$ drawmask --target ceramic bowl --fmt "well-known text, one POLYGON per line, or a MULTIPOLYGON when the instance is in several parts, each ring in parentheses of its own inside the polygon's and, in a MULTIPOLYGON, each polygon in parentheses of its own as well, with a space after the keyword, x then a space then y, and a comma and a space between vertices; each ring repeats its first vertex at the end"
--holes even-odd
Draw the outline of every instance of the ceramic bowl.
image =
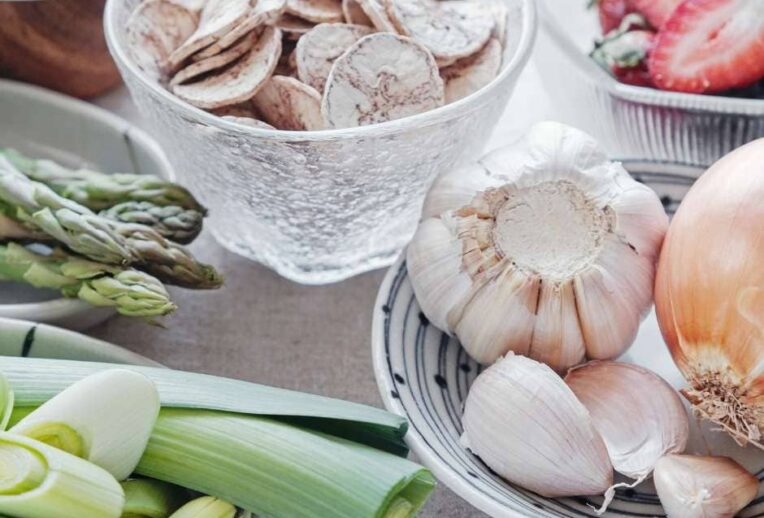
POLYGON ((108 0, 105 15, 106 39, 138 110, 152 123, 155 135, 165 147, 182 181, 201 197, 210 210, 209 227, 222 247, 266 265, 286 277, 302 283, 319 284, 342 280, 356 274, 391 264, 412 236, 425 193, 436 175, 459 162, 479 156, 500 116, 529 57, 536 32, 535 2, 531 0, 505 0, 510 10, 503 70, 495 80, 475 94, 439 109, 387 123, 355 128, 314 132, 277 131, 244 126, 213 115, 185 103, 139 70, 129 56, 124 26, 138 0, 108 0))
MULTIPOLYGON (((469 357, 458 341, 431 325, 420 310, 407 274, 405 262, 401 258, 389 271, 380 289, 374 309, 372 340, 374 369, 381 395, 388 410, 406 417, 411 423, 406 440, 411 448, 438 479, 475 507, 494 517, 575 518, 597 516, 591 506, 598 507, 602 499, 589 497, 549 499, 504 481, 475 456, 460 445, 462 408, 470 385, 483 368, 469 357)), ((684 195, 703 169, 696 166, 650 162, 624 162, 633 176, 656 190, 669 213, 673 213, 684 195)), ((661 336, 655 316, 652 312, 643 323, 635 343, 621 360, 646 366, 677 387, 687 386, 670 356, 661 336)), ((689 452, 732 456, 759 477, 764 471, 764 452, 751 447, 741 449, 725 434, 713 431, 714 426, 691 421, 689 452)), ((633 489, 619 490, 605 517, 665 517, 650 480, 633 489)), ((738 516, 744 517, 763 516, 764 502, 760 497, 738 516)))
MULTIPOLYGON (((40 88, 6 80, 0 80, 0 147, 11 147, 33 156, 53 159, 71 167, 88 166, 105 171, 133 172, 156 175, 169 179, 174 179, 171 167, 159 146, 143 132, 117 116, 90 104, 40 88)), ((94 325, 115 314, 111 309, 94 308, 78 300, 60 298, 60 294, 14 283, 0 282, 0 317, 27 319, 81 329, 94 325)))
POLYGON ((586 2, 550 0, 539 0, 540 20, 541 27, 535 59, 546 89, 554 104, 556 117, 595 136, 613 156, 685 162, 709 165, 725 154, 746 143, 764 136, 764 99, 750 99, 669 92, 619 83, 587 56, 600 33, 595 9, 586 9, 586 2))

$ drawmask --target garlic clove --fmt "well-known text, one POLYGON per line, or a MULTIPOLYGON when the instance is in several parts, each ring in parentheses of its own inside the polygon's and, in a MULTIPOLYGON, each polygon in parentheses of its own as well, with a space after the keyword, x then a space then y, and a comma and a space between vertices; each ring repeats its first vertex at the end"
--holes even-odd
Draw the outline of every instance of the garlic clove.
POLYGON ((708 457, 685 455, 668 455, 659 460, 655 467, 654 480, 657 492, 668 518, 730 518, 734 516, 756 497, 759 487, 758 480, 732 459, 725 457, 708 457))
POLYGON ((465 300, 472 288, 472 280, 462 267, 462 245, 442 220, 431 218, 421 224, 407 250, 407 267, 419 306, 431 322, 441 330, 451 333, 452 329, 449 323, 448 313, 465 300))
POLYGON ((547 366, 531 359, 509 353, 478 376, 469 391, 462 420, 464 430, 463 443, 489 467, 507 480, 546 497, 574 496, 603 494, 612 484, 613 472, 605 444, 595 428, 589 413, 559 376, 547 366))
POLYGON ((637 365, 606 361, 594 361, 571 370, 564 380, 590 414, 595 427, 605 441, 614 470, 639 481, 649 476, 658 460, 666 454, 681 453, 686 446, 689 433, 689 424, 686 410, 677 392, 665 381, 654 373, 637 365))
POLYGON ((559 372, 585 361, 586 349, 577 314, 575 296, 572 281, 557 283, 543 283, 540 290, 536 316, 529 354, 531 358, 546 364, 559 372))
POLYGON ((423 205, 422 218, 435 217, 459 207, 466 205, 473 199, 478 192, 483 190, 488 186, 496 186, 502 184, 499 180, 491 178, 485 168, 478 164, 470 164, 456 169, 440 176, 436 179, 426 197, 423 205))
POLYGON ((654 259, 659 251, 669 224, 668 216, 660 203, 656 203, 658 199, 656 194, 649 187, 632 181, 630 185, 617 197, 610 201, 609 205, 616 214, 614 232, 620 237, 622 241, 629 244, 642 257, 654 259))
POLYGON ((537 277, 530 277, 510 265, 500 274, 482 286, 475 294, 465 308, 455 330, 465 348, 472 358, 481 363, 490 363, 510 351, 526 355, 528 354, 534 327, 535 311, 539 289, 539 281, 537 277))

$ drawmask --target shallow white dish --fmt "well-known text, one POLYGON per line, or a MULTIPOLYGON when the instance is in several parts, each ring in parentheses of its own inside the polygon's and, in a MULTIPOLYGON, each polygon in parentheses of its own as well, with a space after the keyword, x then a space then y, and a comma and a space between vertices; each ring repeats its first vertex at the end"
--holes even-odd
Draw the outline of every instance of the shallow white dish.
MULTIPOLYGON (((380 289, 374 309, 372 344, 375 376, 387 410, 408 418, 410 426, 406 439, 410 447, 439 480, 477 508, 496 517, 597 517, 589 504, 598 506, 602 498, 576 498, 548 499, 504 481, 460 445, 462 407, 470 385, 481 370, 481 366, 469 358, 459 342, 432 326, 421 313, 402 258, 390 269, 380 289)), ((672 214, 702 168, 694 166, 648 162, 623 163, 636 179, 649 185, 657 191, 668 211, 672 214)), ((664 345, 654 313, 642 325, 635 343, 622 359, 648 367, 677 387, 687 386, 664 345)), ((687 452, 732 456, 761 479, 764 474, 764 452, 751 447, 741 449, 727 435, 712 431, 713 426, 704 423, 700 426, 691 419, 691 437, 687 452)), ((605 517, 665 517, 650 480, 632 490, 619 490, 605 517)), ((738 516, 745 518, 764 515, 764 499, 761 495, 738 516)))
MULTIPOLYGON (((51 158, 70 166, 92 166, 104 171, 131 172, 156 175, 173 180, 174 176, 170 164, 157 144, 142 131, 117 116, 90 104, 41 88, 12 81, 0 80, 0 147, 12 147, 36 157, 51 158)), ((57 293, 0 281, 0 317, 27 319, 78 329, 85 329, 110 317, 114 313, 111 309, 95 308, 77 300, 63 299, 57 293)))

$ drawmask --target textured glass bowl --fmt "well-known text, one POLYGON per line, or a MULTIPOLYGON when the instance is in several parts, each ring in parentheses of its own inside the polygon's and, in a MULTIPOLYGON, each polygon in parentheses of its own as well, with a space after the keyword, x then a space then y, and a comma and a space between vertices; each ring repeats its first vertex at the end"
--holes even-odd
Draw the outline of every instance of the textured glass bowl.
POLYGON ((764 136, 764 100, 675 93, 621 84, 593 62, 587 55, 600 32, 594 11, 586 9, 585 1, 539 0, 540 32, 536 58, 546 88, 561 120, 585 130, 599 139, 612 155, 633 158, 645 158, 703 164, 710 164, 728 152, 752 140, 764 136))
POLYGON ((529 57, 535 36, 536 20, 534 0, 506 0, 510 10, 504 66, 499 76, 482 90, 458 102, 427 113, 374 126, 318 132, 292 132, 257 129, 227 121, 186 104, 140 72, 127 55, 124 24, 138 0, 108 0, 105 15, 105 31, 109 48, 140 111, 152 124, 153 133, 163 145, 181 181, 196 193, 211 210, 210 227, 219 243, 234 252, 264 264, 295 281, 314 284, 332 282, 390 264, 414 232, 425 193, 437 173, 478 156, 498 120, 529 57))

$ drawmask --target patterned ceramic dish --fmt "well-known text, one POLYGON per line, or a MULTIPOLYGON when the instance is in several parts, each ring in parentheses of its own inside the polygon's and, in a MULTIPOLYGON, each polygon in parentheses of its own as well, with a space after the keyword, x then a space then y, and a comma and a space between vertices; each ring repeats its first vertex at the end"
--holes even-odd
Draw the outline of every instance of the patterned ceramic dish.
POLYGON ((509 8, 506 51, 502 71, 489 85, 462 100, 428 112, 386 123, 356 128, 311 132, 278 131, 246 126, 220 118, 185 103, 139 71, 128 53, 124 25, 139 0, 108 0, 105 15, 106 38, 114 58, 139 110, 153 125, 156 136, 165 147, 183 182, 200 194, 211 212, 209 225, 220 244, 234 252, 264 264, 286 277, 302 283, 319 284, 341 280, 359 273, 391 264, 414 233, 422 200, 433 178, 441 171, 480 154, 509 99, 531 51, 536 31, 535 1, 531 0, 504 0, 509 8))
MULTIPOLYGON (((441 481, 474 506, 494 517, 597 517, 590 505, 599 506, 599 498, 575 498, 549 499, 505 482, 460 445, 462 407, 470 385, 482 368, 470 359, 458 342, 431 325, 420 311, 407 274, 405 262, 401 259, 389 271, 379 291, 374 311, 372 342, 375 374, 382 397, 388 410, 408 418, 411 426, 406 439, 410 447, 441 481)), ((697 166, 626 161, 625 165, 635 178, 653 187, 659 194, 667 210, 672 214, 686 192, 703 169, 697 166)), ((655 316, 653 312, 642 325, 635 343, 623 360, 649 367, 677 387, 686 385, 663 343, 655 316)), ((760 478, 764 477, 764 452, 751 448, 740 448, 724 434, 712 431, 710 426, 693 424, 688 451, 707 454, 709 448, 715 454, 734 457, 760 478)), ((633 490, 620 491, 604 517, 665 517, 652 485, 649 480, 633 490)), ((744 517, 764 516, 764 497, 759 497, 739 516, 744 517)))
POLYGON ((621 84, 598 66, 587 55, 600 32, 595 11, 586 9, 586 1, 539 0, 541 29, 535 59, 560 120, 580 128, 597 137, 613 155, 709 165, 730 151, 752 140, 764 136, 764 100, 676 93, 621 84))
MULTIPOLYGON (((90 104, 40 88, 0 79, 0 147, 13 147, 31 155, 50 158, 71 166, 92 165, 106 171, 120 171, 152 174, 170 179, 174 178, 169 162, 157 144, 143 132, 122 119, 90 104)), ((63 299, 56 293, 0 281, 0 317, 28 319, 82 329, 92 326, 115 314, 111 309, 94 308, 79 300, 63 299)))

